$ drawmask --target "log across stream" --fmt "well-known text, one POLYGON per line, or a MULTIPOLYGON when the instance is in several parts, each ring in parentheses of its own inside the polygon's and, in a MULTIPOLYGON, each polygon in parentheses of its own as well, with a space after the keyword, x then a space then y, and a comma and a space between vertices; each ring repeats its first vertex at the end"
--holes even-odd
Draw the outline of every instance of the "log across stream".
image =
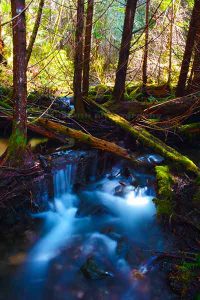
POLYGON ((172 238, 166 235, 156 221, 156 209, 152 200, 155 196, 155 179, 150 167, 163 161, 160 156, 149 154, 138 156, 139 160, 146 160, 150 168, 130 169, 128 163, 122 160, 111 160, 110 156, 100 157, 97 151, 68 151, 54 154, 50 172, 47 180, 38 184, 37 199, 38 203, 43 203, 43 212, 30 215, 34 224, 38 224, 35 229, 28 230, 23 234, 24 246, 16 246, 13 238, 12 242, 5 247, 0 259, 0 277, 1 283, 4 287, 5 295, 1 294, 0 299, 40 300, 63 299, 105 299, 123 300, 134 299, 177 299, 167 286, 165 270, 156 261, 157 253, 174 251, 172 238), (7 270, 9 279, 1 276, 2 268, 7 270))

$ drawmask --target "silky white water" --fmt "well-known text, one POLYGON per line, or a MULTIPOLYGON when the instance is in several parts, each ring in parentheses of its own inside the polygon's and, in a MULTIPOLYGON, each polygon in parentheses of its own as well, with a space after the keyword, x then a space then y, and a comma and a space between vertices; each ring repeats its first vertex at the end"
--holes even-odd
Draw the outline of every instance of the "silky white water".
MULTIPOLYGON (((151 292, 144 292, 142 286, 148 284, 145 275, 151 270, 153 258, 150 250, 159 251, 164 249, 164 242, 159 228, 155 223, 155 206, 152 200, 155 196, 154 186, 147 183, 154 178, 151 175, 133 171, 131 181, 138 180, 137 186, 130 183, 130 178, 126 178, 121 174, 120 165, 116 166, 100 180, 94 180, 94 173, 91 182, 77 192, 73 192, 74 180, 79 176, 76 164, 69 164, 63 169, 56 170, 53 175, 54 187, 54 201, 49 203, 49 210, 32 217, 43 219, 43 227, 39 238, 28 254, 26 262, 22 268, 20 281, 23 286, 23 291, 20 295, 20 300, 27 299, 68 299, 87 299, 86 295, 91 293, 91 285, 94 293, 104 285, 111 295, 115 295, 115 289, 119 290, 112 299, 151 299, 151 292), (97 279, 98 287, 97 289, 93 280, 86 280, 80 272, 81 268, 91 256, 107 272, 111 279, 105 282, 97 279), (56 288, 60 287, 59 294, 50 294, 48 284, 54 291, 53 283, 56 288), (133 277, 134 271, 139 273, 142 280, 133 277), (136 257, 143 252, 141 261, 136 257), (118 280, 122 280, 120 289, 118 285, 118 280), (52 268, 57 270, 54 275, 52 268), (76 285, 77 293, 73 292, 76 285)), ((154 157, 154 162, 161 158, 154 157)))

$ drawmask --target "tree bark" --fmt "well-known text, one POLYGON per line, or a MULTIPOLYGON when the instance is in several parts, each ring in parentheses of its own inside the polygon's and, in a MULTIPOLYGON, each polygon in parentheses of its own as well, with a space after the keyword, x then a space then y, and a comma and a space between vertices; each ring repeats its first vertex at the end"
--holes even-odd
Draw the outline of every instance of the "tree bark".
POLYGON ((75 110, 76 114, 81 115, 83 115, 85 112, 83 100, 82 89, 83 68, 83 41, 84 21, 84 0, 78 0, 77 13, 76 35, 75 42, 75 48, 74 69, 74 80, 73 84, 74 92, 74 98, 75 110))
POLYGON ((37 14, 34 26, 30 39, 27 49, 27 65, 28 65, 31 55, 33 48, 37 35, 39 28, 42 15, 44 4, 45 0, 40 0, 37 14))
POLYGON ((150 0, 146 0, 146 21, 145 38, 145 44, 144 51, 143 68, 143 86, 144 92, 147 84, 147 76, 148 60, 148 50, 149 34, 149 12, 150 4, 150 0))
POLYGON ((7 63, 5 58, 4 57, 4 43, 2 37, 2 29, 1 25, 2 21, 1 10, 0 11, 0 64, 2 64, 6 65, 7 63))
POLYGON ((4 44, 2 38, 2 29, 1 25, 2 21, 1 12, 0 10, 0 63, 4 62, 3 61, 3 54, 4 44))
POLYGON ((86 99, 87 98, 89 89, 89 81, 90 63, 91 50, 92 36, 93 19, 94 5, 94 0, 88 0, 87 15, 86 23, 85 36, 84 56, 83 71, 83 95, 86 99))
POLYGON ((125 16, 124 25, 121 44, 119 56, 118 66, 116 74, 115 84, 113 94, 114 101, 118 102, 123 100, 125 89, 125 84, 128 65, 128 61, 129 59, 131 42, 132 38, 132 34, 134 22, 135 12, 136 10, 137 0, 127 0, 125 16))
MULTIPOLYGON (((192 79, 189 84, 188 87, 188 92, 192 93, 200 91, 200 23, 199 21, 198 31, 196 35, 195 48, 194 58, 192 70, 193 74, 192 75, 192 79)), ((199 17, 200 19, 200 16, 199 17)))
POLYGON ((172 58, 173 42, 173 31, 175 15, 174 12, 174 0, 172 0, 170 16, 170 26, 169 43, 169 68, 168 75, 168 79, 167 83, 169 87, 171 83, 172 71, 172 58))
POLYGON ((177 97, 182 96, 185 94, 186 84, 188 74, 193 50, 195 41, 197 25, 197 23, 200 17, 200 0, 195 0, 193 10, 189 27, 189 29, 186 42, 185 50, 182 62, 178 83, 176 91, 176 95, 177 97))
MULTIPOLYGON (((26 146, 27 133, 27 129, 26 125, 27 121, 27 115, 26 111, 27 101, 27 86, 26 63, 26 25, 25 14, 23 11, 18 18, 14 19, 12 24, 13 36, 13 85, 14 91, 13 95, 14 101, 14 109, 13 130, 11 139, 15 143, 17 147, 21 148, 26 146), (20 144, 17 144, 17 139, 18 135, 20 140, 20 144)), ((18 14, 25 9, 25 0, 15 0, 11 1, 12 13, 13 18, 18 14)))
POLYGON ((134 163, 141 164, 134 157, 129 154, 127 150, 115 144, 116 143, 109 142, 105 140, 97 138, 91 135, 78 130, 73 129, 60 124, 55 122, 44 119, 43 120, 42 118, 38 120, 38 124, 50 131, 55 135, 53 136, 65 137, 65 136, 73 138, 77 141, 88 145, 94 148, 112 153, 118 156, 131 161, 134 163))
POLYGON ((14 107, 13 122, 12 133, 9 142, 8 148, 0 164, 4 164, 20 168, 24 166, 29 167, 34 165, 33 158, 30 151, 27 147, 27 114, 26 110, 27 102, 27 81, 26 70, 27 66, 26 61, 26 32, 25 7, 25 0, 11 0, 12 15, 13 21, 12 20, 13 42, 13 93, 14 107), (19 15, 17 19, 15 15, 19 15))

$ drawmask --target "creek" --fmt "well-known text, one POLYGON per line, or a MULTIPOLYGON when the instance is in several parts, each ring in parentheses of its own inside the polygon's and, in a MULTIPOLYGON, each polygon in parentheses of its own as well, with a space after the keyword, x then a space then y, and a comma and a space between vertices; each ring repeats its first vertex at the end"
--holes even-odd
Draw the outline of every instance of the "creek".
POLYGON ((63 152, 58 152, 52 156, 52 166, 47 180, 39 182, 38 186, 37 201, 44 203, 44 208, 40 213, 29 214, 32 219, 37 225, 33 230, 28 232, 28 241, 23 249, 22 245, 18 246, 11 250, 4 247, 7 252, 7 261, 2 257, 0 265, 4 264, 4 272, 8 264, 11 271, 7 271, 10 284, 9 288, 3 280, 6 297, 2 295, 0 299, 41 300, 74 299, 117 300, 178 299, 170 290, 166 281, 166 272, 155 263, 158 253, 163 252, 173 251, 173 240, 162 229, 156 218, 156 210, 153 200, 156 196, 153 168, 156 164, 161 163, 163 159, 159 156, 152 154, 139 155, 140 160, 146 161, 148 167, 136 168, 129 166, 126 161, 113 159, 108 155, 103 156, 96 151, 84 151, 70 150, 63 152))

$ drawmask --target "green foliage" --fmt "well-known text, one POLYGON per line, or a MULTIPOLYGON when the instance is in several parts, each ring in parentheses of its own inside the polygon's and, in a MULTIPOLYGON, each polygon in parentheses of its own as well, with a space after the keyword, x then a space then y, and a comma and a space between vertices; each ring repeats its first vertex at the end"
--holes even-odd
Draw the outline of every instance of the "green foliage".
MULTIPOLYGON (((48 89, 55 91, 55 93, 64 94, 72 93, 73 77, 73 72, 75 25, 75 18, 76 2, 69 0, 66 4, 64 0, 50 1, 45 2, 41 23, 35 43, 28 69, 28 87, 29 91, 33 90, 48 89)), ((95 8, 93 28, 92 53, 90 84, 95 84, 102 83, 106 84, 112 82, 113 85, 118 61, 118 50, 120 46, 125 12, 125 7, 126 1, 121 1, 104 0, 95 2, 95 8)), ((169 68, 169 9, 172 4, 172 0, 152 0, 150 7, 150 18, 153 17, 149 27, 150 50, 148 56, 148 80, 158 84, 167 80, 169 68)), ((181 1, 174 1, 176 15, 175 24, 177 33, 174 36, 173 43, 172 84, 176 84, 180 69, 181 61, 183 55, 186 32, 188 28, 191 10, 193 6, 194 0, 181 1)), ((141 83, 142 71, 141 65, 143 56, 144 46, 145 2, 139 5, 136 13, 134 25, 131 55, 127 77, 127 83, 132 81, 141 83)), ((2 28, 2 35, 5 46, 5 56, 8 62, 8 68, 0 67, 1 84, 12 85, 12 27, 8 24, 2 28)), ((38 1, 33 1, 26 11, 27 35, 27 45, 33 29, 35 19, 37 14, 38 5, 38 1)), ((10 21, 10 1, 2 0, 0 6, 2 13, 2 22, 10 21)), ((139 99, 142 95, 136 91, 131 96, 129 92, 125 96, 126 100, 139 99)), ((155 99, 149 98, 149 103, 155 99)))
POLYGON ((172 3, 172 0, 163 0, 160 7, 162 11, 164 11, 170 7, 171 7, 172 3))

